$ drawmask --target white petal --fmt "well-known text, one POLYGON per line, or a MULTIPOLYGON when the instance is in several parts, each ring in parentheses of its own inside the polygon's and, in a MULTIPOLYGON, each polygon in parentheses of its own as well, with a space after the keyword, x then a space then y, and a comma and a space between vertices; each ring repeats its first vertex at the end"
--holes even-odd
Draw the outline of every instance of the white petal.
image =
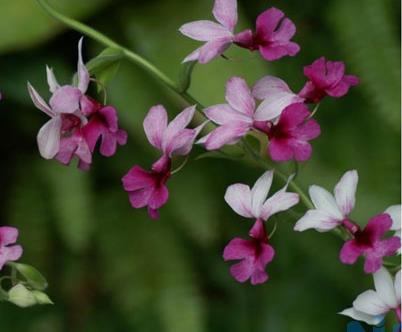
POLYGON ((82 53, 82 47, 83 37, 79 40, 78 49, 78 62, 77 66, 78 82, 78 87, 81 92, 84 93, 87 91, 90 80, 90 75, 84 63, 83 64, 82 53))
POLYGON ((32 101, 37 108, 45 113, 51 117, 55 116, 54 115, 54 112, 52 111, 48 105, 39 94, 33 87, 29 82, 27 83, 28 91, 32 101))
POLYGON ((355 203, 355 198, 356 190, 358 182, 358 174, 356 170, 352 170, 345 173, 335 187, 334 191, 337 204, 344 216, 347 216, 353 210, 355 203))
POLYGON ((56 116, 43 125, 40 130, 37 136, 37 140, 40 153, 43 158, 47 159, 51 159, 58 153, 60 144, 60 132, 61 128, 62 120, 60 116, 56 116))
POLYGON ((392 278, 388 270, 383 267, 373 274, 374 282, 376 291, 379 296, 386 305, 391 308, 396 308, 398 304, 395 293, 394 283, 392 278))
POLYGON ((308 210, 302 218, 298 220, 294 227, 294 231, 304 231, 308 229, 314 229, 320 232, 326 232, 331 230, 338 226, 339 222, 337 221, 330 215, 325 211, 319 210, 308 210))
POLYGON ((353 308, 348 308, 339 313, 339 314, 347 316, 357 321, 362 321, 370 325, 377 325, 384 319, 384 315, 377 315, 375 316, 366 314, 357 310, 353 308))
POLYGON ((316 185, 312 185, 309 189, 309 193, 315 207, 319 210, 325 211, 328 215, 332 216, 336 220, 342 221, 343 216, 335 200, 334 196, 325 189, 321 187, 316 185))
POLYGON ((266 171, 256 182, 253 187, 251 193, 252 206, 252 210, 254 217, 259 218, 260 214, 263 204, 266 199, 272 183, 273 177, 273 171, 266 171))
POLYGON ((49 86, 49 91, 52 93, 54 93, 60 86, 54 74, 53 69, 46 66, 47 77, 47 81, 49 86))
POLYGON ((384 314, 389 311, 389 307, 384 303, 380 297, 376 292, 372 290, 368 290, 358 296, 353 303, 353 307, 357 310, 361 312, 365 313, 369 315, 380 315, 384 314))
POLYGON ((215 2, 213 10, 213 14, 217 21, 227 28, 232 31, 237 23, 238 18, 237 9, 237 0, 215 0, 215 2))
POLYGON ((238 214, 244 217, 249 218, 253 217, 251 210, 251 192, 249 186, 242 184, 233 184, 227 188, 224 198, 230 207, 238 214))
POLYGON ((266 98, 257 108, 254 116, 254 120, 259 121, 269 121, 274 119, 279 116, 286 107, 292 104, 297 103, 302 101, 302 99, 296 95, 292 93, 284 92, 279 92, 266 98))
POLYGON ((198 48, 187 56, 185 58, 182 62, 183 63, 187 62, 194 61, 198 60, 200 55, 200 50, 201 48, 202 47, 198 48))
POLYGON ((299 203, 299 196, 297 193, 293 193, 287 192, 280 190, 267 200, 263 205, 261 212, 261 219, 266 220, 271 216, 279 212, 287 210, 295 205, 299 203))
POLYGON ((397 274, 395 276, 394 286, 395 290, 396 297, 399 304, 400 306, 401 302, 401 270, 399 270, 397 274))
POLYGON ((232 33, 225 27, 217 23, 211 21, 205 20, 199 20, 201 21, 196 21, 185 24, 180 27, 179 31, 186 36, 199 41, 209 41, 226 37, 231 37, 232 33))
POLYGON ((401 205, 395 205, 388 207, 385 211, 386 214, 387 212, 390 216, 393 222, 391 229, 392 230, 400 230, 401 228, 401 205))

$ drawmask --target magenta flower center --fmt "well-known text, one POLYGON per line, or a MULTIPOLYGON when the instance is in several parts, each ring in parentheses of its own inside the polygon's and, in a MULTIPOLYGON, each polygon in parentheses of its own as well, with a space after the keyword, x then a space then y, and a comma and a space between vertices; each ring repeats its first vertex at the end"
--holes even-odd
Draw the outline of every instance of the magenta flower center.
POLYGON ((75 115, 71 114, 62 114, 62 126, 61 130, 62 136, 70 136, 75 129, 80 128, 81 124, 81 119, 75 115))

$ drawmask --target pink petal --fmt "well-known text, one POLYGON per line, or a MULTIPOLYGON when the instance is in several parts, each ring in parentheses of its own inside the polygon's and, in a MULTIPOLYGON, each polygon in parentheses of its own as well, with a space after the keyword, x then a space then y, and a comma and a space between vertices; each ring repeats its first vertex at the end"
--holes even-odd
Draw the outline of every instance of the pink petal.
POLYGON ((237 23, 238 18, 237 11, 237 0, 215 0, 215 2, 213 10, 213 14, 217 21, 227 28, 231 31, 232 31, 237 23))
POLYGON ((356 170, 352 170, 345 173, 337 184, 334 190, 335 196, 336 201, 338 206, 346 217, 353 210, 355 203, 355 198, 358 181, 358 174, 356 170))
POLYGON ((218 104, 220 105, 215 105, 208 108, 204 110, 204 114, 211 120, 217 124, 222 125, 229 124, 233 122, 237 122, 252 123, 252 119, 244 114, 233 109, 227 104, 218 104))
POLYGON ((274 31, 277 27, 279 23, 284 16, 284 13, 280 10, 274 7, 267 10, 262 13, 257 17, 256 26, 257 34, 268 41, 271 38, 274 31))
POLYGON ((199 49, 199 55, 198 57, 199 63, 204 64, 208 63, 210 61, 214 58, 224 53, 227 48, 231 45, 231 38, 225 37, 226 38, 222 38, 214 40, 208 42, 200 48, 199 49))
POLYGON ((151 187, 147 187, 134 191, 129 192, 129 200, 132 207, 137 208, 142 208, 148 205, 148 203, 153 192, 153 188, 151 187))
POLYGON ((294 159, 299 162, 303 162, 309 160, 311 156, 312 152, 312 148, 311 144, 305 141, 299 140, 291 140, 290 142, 290 146, 292 147, 294 155, 294 159))
POLYGON ((252 30, 248 29, 234 35, 233 40, 238 46, 249 49, 253 49, 254 45, 254 36, 252 30))
POLYGON ((165 109, 162 105, 158 105, 152 107, 145 118, 143 124, 144 130, 148 140, 153 146, 160 150, 162 149, 162 145, 163 135, 167 127, 168 118, 167 113, 165 109))
POLYGON ((158 209, 166 203, 168 199, 169 195, 169 193, 168 189, 165 185, 161 185, 155 189, 154 190, 149 200, 148 205, 150 209, 154 209, 154 210, 158 209))
POLYGON ((78 88, 84 95, 86 91, 87 91, 90 80, 90 75, 86 67, 83 62, 82 55, 82 47, 83 37, 79 40, 78 47, 78 62, 77 66, 78 82, 78 88))
POLYGON ((327 85, 326 78, 326 61, 325 57, 320 57, 320 58, 316 60, 310 65, 304 67, 304 75, 310 79, 313 83, 318 85, 321 86, 325 86, 327 85))
POLYGON ((249 116, 253 115, 255 107, 255 102, 250 90, 246 82, 243 78, 239 77, 232 77, 227 81, 226 88, 226 95, 225 97, 229 104, 233 109, 249 116))
POLYGON ((225 261, 232 260, 237 260, 246 258, 251 257, 253 257, 255 252, 255 248, 252 242, 253 241, 246 240, 239 238, 234 238, 227 244, 224 250, 223 257, 225 261))
POLYGON ((279 116, 285 108, 294 103, 299 103, 303 101, 303 99, 296 95, 292 93, 282 92, 278 92, 268 97, 260 104, 256 110, 254 118, 255 121, 269 121, 273 120, 279 116))
POLYGON ((205 148, 208 150, 215 150, 220 148, 224 145, 229 144, 234 144, 241 138, 246 135, 249 130, 250 130, 250 126, 246 124, 242 123, 232 123, 229 125, 224 125, 219 127, 215 129, 209 134, 207 139, 205 143, 205 148))
POLYGON ((224 198, 228 205, 238 214, 246 218, 252 218, 253 216, 251 209, 251 192, 249 186, 242 184, 233 184, 227 188, 224 198))
POLYGON ((1 248, 0 257, 0 270, 2 269, 5 264, 9 261, 15 261, 19 259, 22 255, 23 251, 22 247, 18 245, 13 245, 15 246, 5 247, 1 248))
POLYGON ((158 210, 156 209, 152 209, 148 207, 148 213, 150 218, 156 220, 157 218, 158 220, 160 216, 158 210))
POLYGON ((350 240, 346 242, 345 243, 340 252, 340 261, 344 264, 348 264, 350 265, 355 263, 360 255, 362 254, 361 248, 356 244, 355 240, 350 240))
POLYGON ((253 262, 247 259, 245 259, 240 262, 232 266, 231 266, 230 270, 231 274, 237 281, 242 283, 249 279, 253 272, 253 262))
POLYGON ((270 156, 272 160, 281 162, 290 160, 293 158, 294 154, 293 150, 288 144, 287 140, 283 139, 280 139, 274 138, 269 141, 268 150, 269 156, 270 156))
POLYGON ((133 191, 138 190, 145 187, 153 187, 155 183, 154 177, 148 172, 143 169, 139 166, 134 166, 134 167, 129 170, 129 171, 122 179, 123 186, 126 191, 133 191))
POLYGON ((56 116, 43 125, 39 131, 37 137, 37 141, 40 153, 43 158, 47 159, 51 159, 55 157, 59 150, 60 146, 60 140, 62 120, 60 116, 56 116))
POLYGON ((296 139, 304 141, 311 140, 317 138, 321 133, 321 129, 319 124, 313 119, 309 119, 297 127, 293 130, 293 135, 296 139))
POLYGON ((32 101, 37 108, 45 113, 51 117, 52 117, 55 115, 54 113, 47 104, 29 82, 27 83, 28 91, 32 101))
POLYGON ((51 67, 50 69, 47 65, 46 68, 47 76, 47 80, 49 87, 50 92, 53 93, 60 87, 59 83, 58 83, 53 71, 51 67))
POLYGON ((256 98, 262 100, 272 97, 279 93, 286 93, 293 94, 286 82, 281 79, 280 78, 268 75, 257 81, 254 85, 252 89, 252 95, 256 98))
POLYGON ((269 279, 268 275, 265 271, 261 270, 256 270, 252 273, 251 278, 251 283, 252 285, 256 285, 264 283, 269 279))
POLYGON ((185 24, 180 27, 179 31, 186 36, 199 41, 210 41, 222 38, 230 38, 232 35, 231 31, 225 27, 217 23, 210 21, 204 20, 200 20, 185 24))
POLYGON ((366 274, 370 274, 374 273, 379 270, 382 266, 383 262, 382 256, 378 256, 374 254, 372 255, 367 255, 365 259, 364 267, 364 271, 366 274))
POLYGON ((192 148, 197 132, 193 129, 183 129, 181 132, 171 139, 170 144, 166 146, 165 151, 165 152, 168 156, 177 155, 185 155, 189 154, 192 148))
POLYGON ((12 244, 14 244, 17 240, 19 233, 18 229, 13 227, 6 226, 2 226, 1 228, 0 226, 0 246, 6 246, 12 244))
POLYGON ((202 47, 198 48, 187 56, 187 57, 181 62, 184 63, 192 61, 197 61, 199 59, 200 51, 201 48, 202 47))
POLYGON ((389 231, 392 225, 392 221, 391 217, 387 214, 381 214, 371 218, 368 222, 364 230, 364 232, 366 232, 370 234, 375 238, 379 238, 384 235, 387 231, 389 231))
POLYGON ((330 96, 335 97, 341 97, 345 95, 346 95, 349 90, 350 87, 353 86, 357 85, 359 82, 358 78, 355 76, 344 76, 346 77, 342 78, 340 82, 334 86, 330 88, 326 89, 326 93, 330 96))
POLYGON ((275 31, 273 35, 272 41, 287 41, 289 40, 295 35, 296 31, 296 27, 294 23, 289 19, 288 18, 284 18, 279 27, 275 31))
POLYGON ((49 103, 51 107, 54 112, 59 114, 64 113, 73 113, 79 110, 80 104, 80 99, 83 93, 79 89, 71 86, 63 86, 56 90, 56 91, 52 96, 49 103))

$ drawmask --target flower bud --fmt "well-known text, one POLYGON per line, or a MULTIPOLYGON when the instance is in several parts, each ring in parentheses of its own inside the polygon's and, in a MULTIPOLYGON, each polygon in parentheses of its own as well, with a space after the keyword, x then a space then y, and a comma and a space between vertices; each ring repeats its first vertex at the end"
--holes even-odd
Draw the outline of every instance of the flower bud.
POLYGON ((9 296, 8 301, 20 307, 24 308, 35 305, 37 302, 37 300, 34 294, 30 291, 22 284, 17 284, 17 285, 11 288, 8 294, 9 296))

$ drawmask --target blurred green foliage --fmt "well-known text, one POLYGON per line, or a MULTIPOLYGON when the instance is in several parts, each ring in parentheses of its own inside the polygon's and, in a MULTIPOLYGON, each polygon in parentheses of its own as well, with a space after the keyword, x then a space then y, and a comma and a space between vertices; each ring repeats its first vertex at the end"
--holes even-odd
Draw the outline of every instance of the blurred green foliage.
MULTIPOLYGON (((227 186, 235 182, 252 183, 262 171, 232 161, 216 159, 192 160, 169 184, 172 197, 156 223, 148 220, 145 210, 132 210, 120 183, 121 176, 135 163, 148 167, 157 154, 146 142, 142 127, 143 116, 153 104, 164 103, 172 116, 183 107, 180 100, 151 77, 125 61, 108 87, 109 101, 118 107, 122 126, 129 131, 129 142, 112 158, 96 157, 91 171, 83 174, 72 166, 68 168, 39 157, 35 141, 36 133, 46 117, 31 105, 26 90, 26 80, 31 81, 43 95, 48 95, 45 80, 45 63, 52 66, 61 82, 68 82, 75 69, 78 34, 68 30, 42 12, 33 0, 2 0, 0 4, 0 87, 4 97, 0 109, 2 134, 1 222, 21 228, 20 241, 26 250, 22 261, 32 263, 49 279, 49 293, 56 305, 24 310, 5 304, 1 304, 0 319, 3 330, 30 332, 86 331, 250 332, 300 332, 345 331, 348 319, 335 314, 349 305, 358 294, 372 286, 372 278, 363 274, 361 263, 353 267, 341 265, 337 259, 341 243, 331 235, 312 232, 297 234, 292 231, 293 219, 285 214, 277 215, 278 230, 271 241, 278 255, 269 267, 270 282, 258 287, 238 284, 231 277, 221 255, 224 245, 234 236, 246 236, 250 223, 235 215, 224 202, 223 195, 227 186)), ((362 83, 341 100, 324 100, 318 115, 323 135, 315 142, 313 159, 301 168, 300 180, 304 186, 315 183, 331 188, 345 170, 357 168, 360 176, 357 204, 353 217, 362 224, 371 216, 400 201, 400 125, 399 4, 392 0, 338 0, 282 1, 242 0, 240 4, 241 27, 250 26, 259 12, 273 4, 285 11, 298 27, 296 39, 303 47, 299 55, 272 63, 263 62, 257 54, 234 48, 225 54, 230 60, 218 59, 207 65, 195 67, 190 91, 202 104, 209 105, 223 101, 225 81, 232 75, 244 76, 250 84, 264 75, 273 74, 285 79, 296 92, 303 85, 302 67, 320 56, 345 60, 349 72, 360 76, 362 83)), ((83 20, 149 59, 173 78, 180 76, 181 60, 198 44, 179 35, 178 28, 182 23, 211 16, 212 1, 178 0, 106 1, 52 0, 52 4, 63 12, 83 20)), ((103 48, 87 38, 85 42, 86 60, 96 56, 103 48)), ((197 146, 194 156, 203 152, 197 146)))

